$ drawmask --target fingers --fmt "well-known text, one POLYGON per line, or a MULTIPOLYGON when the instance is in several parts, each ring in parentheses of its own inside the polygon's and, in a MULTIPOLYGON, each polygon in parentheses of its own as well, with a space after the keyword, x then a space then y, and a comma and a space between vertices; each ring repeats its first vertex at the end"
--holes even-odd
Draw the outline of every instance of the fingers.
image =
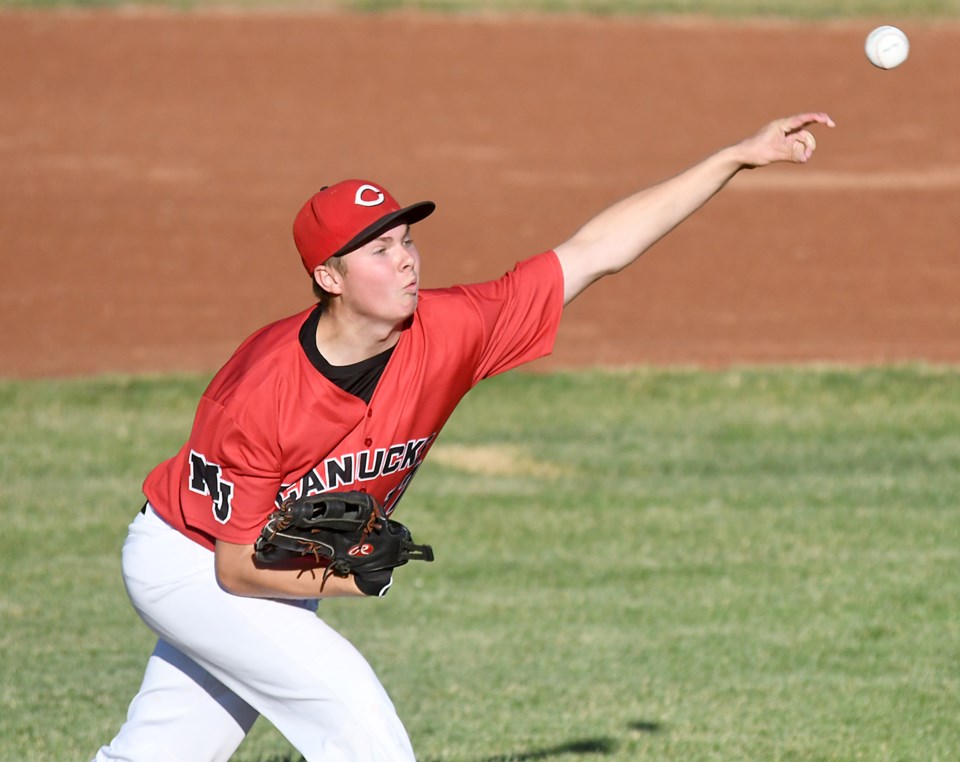
POLYGON ((806 130, 803 130, 792 135, 793 141, 791 147, 791 158, 794 163, 806 163, 812 155, 816 148, 816 140, 812 133, 806 130))
POLYGON ((795 163, 806 163, 811 157, 816 149, 817 144, 815 136, 805 127, 815 124, 821 124, 832 128, 836 124, 828 114, 821 112, 811 112, 794 115, 777 121, 781 133, 788 141, 791 161, 795 163))
POLYGON ((779 120, 780 126, 784 133, 788 134, 795 131, 812 124, 822 124, 831 128, 835 126, 835 122, 828 114, 821 112, 809 112, 796 115, 779 120))

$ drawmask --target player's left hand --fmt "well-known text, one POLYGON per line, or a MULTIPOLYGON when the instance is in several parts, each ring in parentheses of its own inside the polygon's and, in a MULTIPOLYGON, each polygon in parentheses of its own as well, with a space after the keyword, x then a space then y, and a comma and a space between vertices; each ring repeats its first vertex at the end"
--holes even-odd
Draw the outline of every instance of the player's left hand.
POLYGON ((357 587, 367 595, 383 595, 390 586, 393 569, 412 560, 433 561, 432 547, 414 543, 407 527, 387 517, 377 499, 365 492, 351 491, 347 492, 327 492, 288 500, 270 515, 255 544, 255 558, 260 565, 286 564, 292 560, 312 556, 319 565, 325 567, 323 584, 330 574, 342 577, 353 574, 357 587))
POLYGON ((741 155, 740 159, 745 167, 759 167, 778 162, 806 163, 812 156, 816 148, 816 139, 808 127, 819 124, 834 128, 835 122, 824 112, 811 112, 778 119, 768 124, 754 135, 740 142, 736 147, 741 155))

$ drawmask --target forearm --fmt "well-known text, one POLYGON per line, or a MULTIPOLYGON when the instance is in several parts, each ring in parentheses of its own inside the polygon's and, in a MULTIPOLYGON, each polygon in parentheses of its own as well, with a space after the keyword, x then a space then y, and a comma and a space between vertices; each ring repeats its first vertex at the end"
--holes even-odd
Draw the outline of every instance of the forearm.
POLYGON ((235 544, 217 541, 215 565, 218 581, 224 589, 233 594, 250 597, 301 599, 358 596, 365 595, 357 587, 352 576, 342 577, 329 573, 324 581, 324 568, 317 565, 312 558, 306 558, 300 563, 291 563, 286 566, 264 566, 256 564, 253 546, 235 544))

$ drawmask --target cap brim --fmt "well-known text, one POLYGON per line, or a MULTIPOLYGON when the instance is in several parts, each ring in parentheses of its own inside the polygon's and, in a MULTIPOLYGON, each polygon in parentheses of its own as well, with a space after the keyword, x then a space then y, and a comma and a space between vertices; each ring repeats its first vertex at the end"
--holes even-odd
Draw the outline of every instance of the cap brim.
POLYGON ((411 225, 424 219, 435 211, 436 205, 431 201, 424 201, 409 206, 388 214, 378 220, 360 232, 330 256, 332 257, 344 255, 375 239, 381 234, 401 224, 411 225))

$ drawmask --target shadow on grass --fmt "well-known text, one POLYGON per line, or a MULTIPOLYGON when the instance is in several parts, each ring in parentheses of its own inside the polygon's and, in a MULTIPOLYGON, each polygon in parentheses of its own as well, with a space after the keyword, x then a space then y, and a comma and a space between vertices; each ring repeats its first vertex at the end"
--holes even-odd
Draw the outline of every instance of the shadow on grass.
POLYGON ((657 722, 641 720, 632 722, 627 726, 632 730, 652 734, 659 733, 663 728, 662 724, 657 722))
MULTIPOLYGON (((618 744, 615 740, 608 738, 595 738, 573 741, 548 748, 484 758, 481 762, 535 762, 539 760, 546 760, 570 754, 597 754, 608 755, 616 751, 618 744)), ((642 720, 629 723, 628 727, 633 730, 651 734, 660 732, 663 727, 661 723, 642 720)), ((260 762, 307 762, 304 758, 294 754, 288 754, 281 756, 271 756, 260 760, 260 762)))
POLYGON ((617 749, 617 742, 608 738, 597 738, 573 741, 548 748, 502 755, 486 758, 481 762, 532 762, 536 760, 547 760, 569 754, 611 754, 617 749))

